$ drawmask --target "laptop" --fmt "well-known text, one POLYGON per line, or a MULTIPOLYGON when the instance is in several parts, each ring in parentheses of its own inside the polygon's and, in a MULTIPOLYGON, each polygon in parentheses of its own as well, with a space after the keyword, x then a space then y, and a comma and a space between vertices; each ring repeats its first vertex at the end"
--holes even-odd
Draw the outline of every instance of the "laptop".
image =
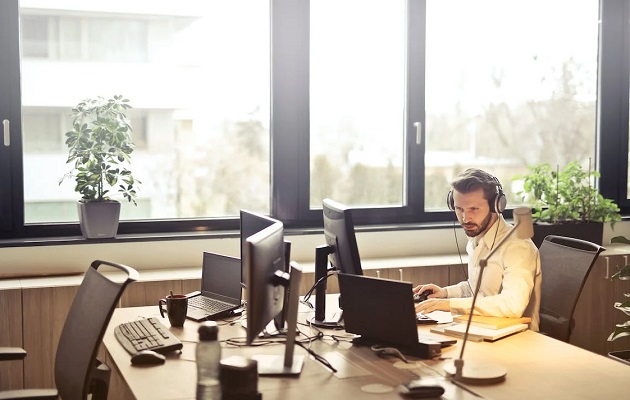
POLYGON ((242 292, 241 281, 241 263, 239 258, 208 252, 203 252, 203 258, 202 269, 201 290, 188 294, 188 305, 187 318, 197 321, 216 319, 228 316, 235 310, 241 308, 241 296, 242 292))
POLYGON ((339 273, 338 278, 341 296, 340 300, 343 311, 344 325, 347 332, 360 335, 359 339, 353 342, 358 344, 387 346, 395 347, 404 354, 425 358, 432 358, 433 354, 427 355, 427 345, 433 345, 438 344, 438 348, 445 347, 456 343, 456 339, 447 339, 427 334, 419 334, 417 328, 417 321, 411 283, 358 275, 339 273))

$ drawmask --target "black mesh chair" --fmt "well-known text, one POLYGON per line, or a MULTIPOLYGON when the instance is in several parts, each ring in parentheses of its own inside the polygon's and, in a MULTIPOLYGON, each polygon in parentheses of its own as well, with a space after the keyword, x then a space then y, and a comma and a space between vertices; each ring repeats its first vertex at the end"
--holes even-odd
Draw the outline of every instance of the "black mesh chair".
POLYGON ((539 332, 568 343, 575 323, 573 316, 580 294, 591 269, 599 255, 605 248, 596 244, 583 240, 567 237, 550 235, 545 237, 539 249, 541 262, 542 278, 539 332))
MULTIPOLYGON (((87 271, 69 310, 60 338, 57 349, 54 370, 56 389, 29 389, 4 391, 0 392, 0 399, 37 399, 44 400, 61 398, 67 400, 86 399, 90 393, 93 400, 107 400, 109 384, 110 369, 96 358, 104 334, 119 299, 128 284, 138 279, 138 274, 136 270, 127 266, 107 261, 95 260, 87 271), (110 266, 125 272, 125 277, 121 280, 112 280, 98 271, 100 265, 110 266)), ((0 361, 20 359, 26 357, 26 352, 19 348, 0 348, 0 361)))

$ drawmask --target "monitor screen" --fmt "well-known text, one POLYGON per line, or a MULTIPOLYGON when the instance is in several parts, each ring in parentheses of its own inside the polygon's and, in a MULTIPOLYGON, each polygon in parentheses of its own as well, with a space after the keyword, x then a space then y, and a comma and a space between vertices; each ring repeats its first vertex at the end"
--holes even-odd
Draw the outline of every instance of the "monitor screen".
POLYGON ((323 206, 324 232, 326 242, 330 249, 329 261, 339 272, 358 275, 363 275, 351 212, 349 208, 330 199, 323 199, 323 206))
POLYGON ((247 295, 247 343, 250 344, 283 309, 284 303, 285 285, 289 283, 284 268, 285 258, 284 232, 283 223, 278 222, 245 239, 245 251, 243 260, 246 267, 247 295))
POLYGON ((246 276, 246 267, 244 262, 246 239, 279 221, 264 215, 245 210, 240 210, 240 234, 241 256, 241 281, 244 287, 247 287, 246 276))

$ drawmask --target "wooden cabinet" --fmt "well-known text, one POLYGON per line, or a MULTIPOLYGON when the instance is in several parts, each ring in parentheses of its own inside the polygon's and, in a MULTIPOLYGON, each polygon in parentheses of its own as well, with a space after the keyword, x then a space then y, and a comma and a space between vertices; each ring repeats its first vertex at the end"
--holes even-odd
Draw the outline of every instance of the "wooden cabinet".
MULTIPOLYGON (((28 356, 22 361, 0 362, 0 390, 7 390, 29 388, 54 388, 54 365, 57 347, 65 319, 82 280, 82 276, 70 276, 0 281, 0 324, 3 328, 0 333, 0 346, 13 346, 25 348, 28 356)), ((177 293, 186 293, 200 289, 200 269, 192 269, 173 273, 168 271, 152 272, 141 272, 141 280, 128 286, 120 299, 120 306, 127 307, 155 305, 157 310, 157 302, 172 290, 177 293), (175 279, 168 279, 168 275, 174 275, 175 279)))
POLYGON ((613 307, 614 303, 624 300, 623 293, 630 293, 630 281, 612 281, 610 278, 617 270, 630 261, 630 245, 609 244, 605 246, 607 250, 600 255, 589 275, 577 304, 574 316, 575 324, 570 343, 585 349, 604 355, 613 350, 621 350, 630 349, 630 337, 621 338, 609 343, 606 339, 614 329, 614 324, 628 320, 627 316, 613 307))
MULTIPOLYGON (((0 328, 0 347, 22 347, 22 302, 21 291, 18 280, 8 280, 4 282, 0 281, 0 328)), ((24 383, 22 370, 25 362, 21 360, 0 362, 0 389, 10 390, 23 388, 24 383)))

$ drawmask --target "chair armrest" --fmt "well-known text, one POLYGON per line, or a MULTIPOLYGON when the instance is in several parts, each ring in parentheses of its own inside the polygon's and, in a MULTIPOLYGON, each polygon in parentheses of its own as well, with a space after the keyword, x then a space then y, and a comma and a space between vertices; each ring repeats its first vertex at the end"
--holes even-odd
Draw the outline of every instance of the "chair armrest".
POLYGON ((21 348, 17 347, 0 347, 0 361, 17 360, 24 359, 27 354, 25 350, 21 348))

